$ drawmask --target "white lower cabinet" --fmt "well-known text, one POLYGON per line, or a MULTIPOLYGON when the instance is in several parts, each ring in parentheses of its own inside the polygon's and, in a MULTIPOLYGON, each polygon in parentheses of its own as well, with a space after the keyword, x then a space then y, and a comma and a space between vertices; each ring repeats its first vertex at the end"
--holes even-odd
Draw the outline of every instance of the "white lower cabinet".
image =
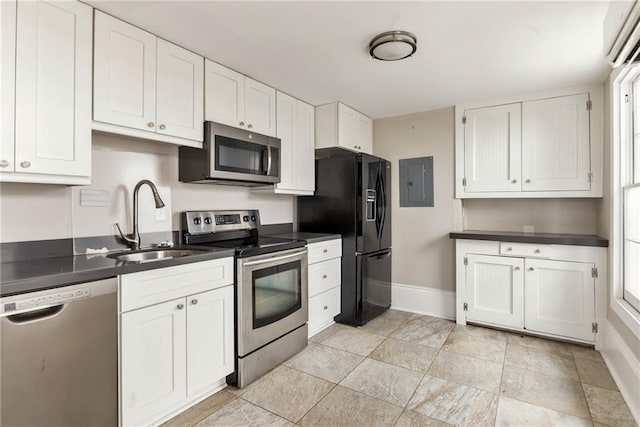
POLYGON ((156 424, 186 409, 224 386, 226 376, 234 371, 234 310, 233 265, 232 258, 221 259, 153 270, 120 276, 119 281, 120 307, 128 307, 120 315, 120 418, 122 426, 156 424), (183 295, 176 297, 162 280, 167 277, 174 277, 176 289, 182 289, 183 295), (158 285, 155 295, 150 294, 152 284, 158 285), (168 295, 169 300, 163 301, 163 295, 168 295), (185 274, 191 265, 193 272, 185 274))
POLYGON ((309 263, 308 270, 308 288, 309 302, 308 337, 312 336, 334 323, 334 317, 340 313, 341 306, 341 239, 332 240, 308 244, 309 263))
POLYGON ((595 344, 598 349, 602 342, 601 334, 597 334, 597 324, 603 322, 606 312, 606 248, 578 246, 529 244, 466 240, 456 240, 456 259, 457 323, 474 322, 519 331, 595 344))

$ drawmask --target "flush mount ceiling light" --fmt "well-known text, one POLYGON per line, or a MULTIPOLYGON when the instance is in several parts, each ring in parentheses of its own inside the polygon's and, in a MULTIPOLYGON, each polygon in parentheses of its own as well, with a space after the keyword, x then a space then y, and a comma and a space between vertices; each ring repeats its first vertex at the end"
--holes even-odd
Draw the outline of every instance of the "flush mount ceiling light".
POLYGON ((369 45, 369 52, 372 57, 379 60, 388 61, 397 61, 411 56, 417 51, 417 40, 415 35, 409 32, 397 30, 399 31, 390 31, 379 34, 372 39, 369 45))

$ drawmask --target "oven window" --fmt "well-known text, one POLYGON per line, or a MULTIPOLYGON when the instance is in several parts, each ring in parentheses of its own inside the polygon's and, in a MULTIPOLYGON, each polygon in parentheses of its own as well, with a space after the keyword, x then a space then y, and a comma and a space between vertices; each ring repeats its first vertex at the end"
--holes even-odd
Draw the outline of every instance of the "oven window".
POLYGON ((215 140, 215 156, 216 170, 257 175, 265 175, 267 167, 266 165, 267 159, 267 147, 263 145, 243 141, 229 138, 224 136, 216 135, 215 140))
POLYGON ((253 271, 252 276, 253 298, 253 328, 256 329, 275 322, 285 317, 301 308, 301 260, 253 271))

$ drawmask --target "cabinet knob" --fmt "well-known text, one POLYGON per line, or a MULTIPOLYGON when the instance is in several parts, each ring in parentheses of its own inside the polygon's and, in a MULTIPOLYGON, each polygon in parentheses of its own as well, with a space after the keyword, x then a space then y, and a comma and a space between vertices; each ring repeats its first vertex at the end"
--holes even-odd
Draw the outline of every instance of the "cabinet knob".
POLYGON ((526 179, 525 181, 526 183, 530 183, 532 181, 530 179, 526 179))
POLYGON ((20 164, 21 167, 24 168, 29 168, 31 166, 31 162, 29 161, 22 161, 20 164))
POLYGON ((327 253, 328 251, 328 249, 323 249, 323 253, 327 253))
POLYGON ((153 128, 155 126, 154 122, 148 122, 147 125, 149 128, 153 128))
POLYGON ((327 275, 325 273, 322 277, 323 279, 327 279, 327 275))
POLYGON ((182 310, 184 308, 184 304, 181 303, 177 305, 177 309, 180 310, 182 310))
POLYGON ((516 182, 517 184, 517 179, 513 179, 512 181, 511 179, 511 183, 515 184, 516 182))
POLYGON ((166 128, 167 127, 163 124, 162 123, 159 127, 160 130, 165 130, 166 128))
POLYGON ((509 247, 505 250, 508 251, 512 251, 512 247, 509 247))
POLYGON ((530 271, 534 271, 534 268, 533 267, 529 267, 528 271, 529 270, 530 271))
POLYGON ((252 124, 248 124, 248 126, 246 126, 250 129, 253 128, 252 124))
POLYGON ((239 124, 240 126, 244 126, 245 125, 244 121, 240 121, 239 124))
POLYGON ((4 168, 5 167, 9 166, 9 162, 7 160, 4 160, 0 161, 0 167, 4 168))
POLYGON ((323 308, 324 310, 328 310, 328 306, 325 305, 323 308))
POLYGON ((196 299, 192 299, 191 302, 192 305, 194 305, 198 304, 198 300, 196 299))
POLYGON ((517 266, 515 267, 514 268, 515 271, 519 271, 520 269, 521 268, 517 266))
POLYGON ((541 252, 540 249, 536 249, 534 252, 535 254, 539 254, 541 252))

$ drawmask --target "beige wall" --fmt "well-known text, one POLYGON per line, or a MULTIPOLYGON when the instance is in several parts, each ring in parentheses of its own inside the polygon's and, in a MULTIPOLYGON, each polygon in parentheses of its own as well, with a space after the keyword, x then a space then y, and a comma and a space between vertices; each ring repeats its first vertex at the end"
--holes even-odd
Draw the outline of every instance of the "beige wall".
POLYGON ((126 232, 131 232, 131 201, 133 188, 140 179, 150 179, 156 184, 166 206, 165 219, 157 219, 150 191, 145 185, 140 191, 140 232, 147 232, 176 230, 180 228, 180 212, 191 209, 213 209, 248 208, 260 210, 262 223, 267 224, 287 222, 293 222, 294 210, 293 196, 256 193, 245 187, 233 186, 186 184, 178 183, 178 149, 175 145, 142 141, 114 135, 94 134, 92 157, 92 184, 88 186, 73 186, 22 184, 11 184, 5 183, 0 186, 0 242, 7 242, 116 234, 113 224, 118 221, 126 232), (80 206, 80 193, 82 189, 102 190, 109 194, 110 204, 105 207, 94 207, 80 206))
POLYGON ((464 228, 470 230, 493 230, 522 232, 524 226, 534 226, 534 232, 552 233, 597 234, 598 230, 597 222, 597 214, 599 199, 465 199, 463 203, 464 213, 464 228))
POLYGON ((392 244, 393 250, 392 281, 395 283, 454 291, 454 245, 447 235, 453 230, 454 203, 453 171, 454 163, 454 111, 452 107, 418 114, 375 120, 373 125, 374 145, 374 154, 390 160, 392 164, 392 244), (434 207, 399 207, 398 179, 398 159, 433 156, 434 160, 434 207))

